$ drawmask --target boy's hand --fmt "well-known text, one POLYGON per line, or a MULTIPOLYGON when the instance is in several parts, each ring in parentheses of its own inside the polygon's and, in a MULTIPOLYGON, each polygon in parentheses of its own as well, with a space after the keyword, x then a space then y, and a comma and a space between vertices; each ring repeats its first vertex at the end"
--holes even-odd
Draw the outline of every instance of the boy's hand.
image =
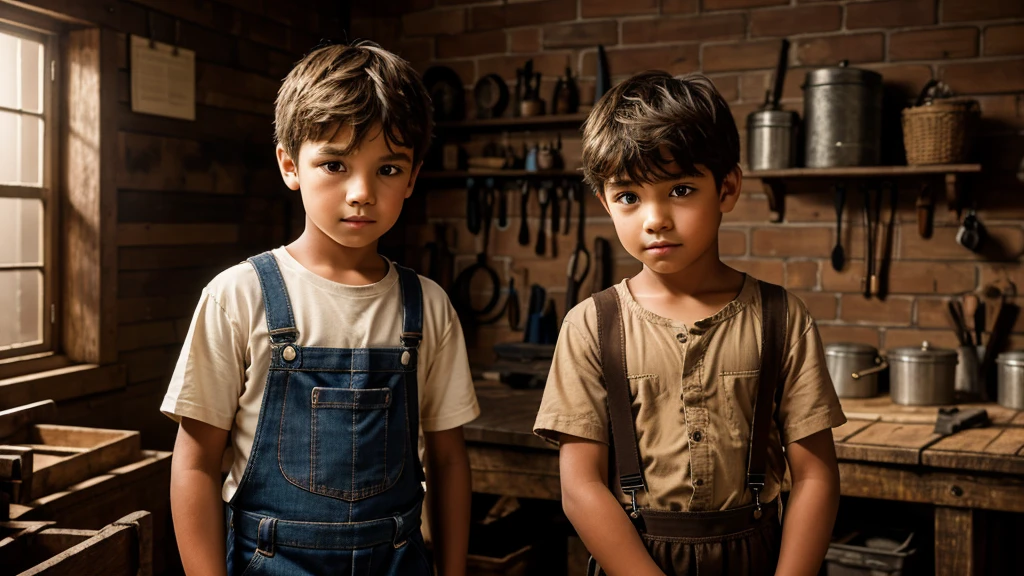
POLYGON ((776 574, 782 576, 813 576, 817 574, 828 547, 839 504, 839 476, 834 444, 831 430, 824 430, 790 444, 785 448, 792 480, 792 489, 784 515, 783 534, 779 562, 776 574))
POLYGON ((440 576, 465 576, 469 535, 471 492, 471 475, 462 427, 438 432, 425 432, 428 518, 430 518, 434 555, 440 576))
POLYGON ((607 486, 608 446, 597 442, 563 434, 560 440, 559 466, 563 509, 584 543, 605 572, 611 576, 664 576, 645 548, 636 530, 622 507, 607 486))
POLYGON ((171 509, 178 546, 186 574, 208 576, 226 575, 227 571, 223 503, 221 496, 221 463, 229 432, 190 418, 182 418, 173 451, 171 469, 171 509))

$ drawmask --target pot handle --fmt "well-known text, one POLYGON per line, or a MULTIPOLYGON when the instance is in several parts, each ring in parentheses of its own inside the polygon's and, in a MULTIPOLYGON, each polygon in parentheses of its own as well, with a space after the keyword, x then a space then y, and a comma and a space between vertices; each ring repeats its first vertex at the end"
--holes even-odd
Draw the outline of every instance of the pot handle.
POLYGON ((881 363, 874 367, 861 371, 852 373, 851 376, 854 380, 856 380, 864 376, 875 374, 884 370, 888 368, 889 366, 888 362, 884 359, 879 358, 881 363))

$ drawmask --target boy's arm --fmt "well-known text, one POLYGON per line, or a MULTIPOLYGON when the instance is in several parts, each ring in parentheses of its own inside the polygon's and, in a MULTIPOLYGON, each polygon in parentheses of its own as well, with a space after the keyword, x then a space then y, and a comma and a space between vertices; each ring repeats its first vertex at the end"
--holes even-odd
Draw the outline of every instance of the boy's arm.
POLYGON ((470 520, 471 482, 470 470, 462 426, 451 429, 435 432, 424 432, 426 455, 427 500, 436 564, 440 576, 464 576, 466 572, 470 520))
POLYGON ((604 572, 612 576, 627 575, 634 576, 664 576, 647 551, 631 521, 618 501, 607 487, 608 447, 602 443, 562 434, 560 443, 559 468, 563 508, 566 515, 604 572))
POLYGON ((828 548, 839 503, 839 476, 834 444, 831 429, 826 429, 789 444, 786 450, 792 481, 792 488, 785 512, 780 557, 776 574, 780 576, 813 576, 817 574, 828 548))
POLYGON ((207 575, 226 575, 226 556, 223 502, 221 498, 221 463, 229 431, 189 418, 182 418, 173 451, 171 469, 171 509, 178 546, 186 574, 207 575))

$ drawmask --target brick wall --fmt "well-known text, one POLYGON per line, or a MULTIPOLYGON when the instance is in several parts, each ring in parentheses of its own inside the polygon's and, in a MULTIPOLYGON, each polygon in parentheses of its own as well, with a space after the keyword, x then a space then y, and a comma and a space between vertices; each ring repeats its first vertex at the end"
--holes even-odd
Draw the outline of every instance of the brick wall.
MULTIPOLYGON (((408 0, 399 15, 375 14, 371 8, 355 7, 352 14, 352 37, 369 37, 404 55, 420 69, 439 62, 458 70, 469 89, 480 76, 495 72, 514 83, 514 69, 530 57, 547 79, 541 95, 549 100, 554 77, 568 64, 579 77, 585 101, 592 92, 597 43, 605 44, 615 81, 650 67, 681 73, 702 71, 711 77, 730 103, 739 125, 760 105, 771 80, 781 36, 791 39, 790 66, 783 97, 784 107, 802 112, 801 85, 807 69, 844 60, 881 72, 890 94, 906 102, 933 76, 945 80, 957 92, 978 97, 986 122, 976 153, 986 170, 975 186, 980 216, 994 239, 985 255, 974 255, 954 242, 957 220, 937 194, 934 236, 926 241, 917 235, 914 206, 917 185, 902 185, 891 272, 892 293, 884 303, 860 296, 864 252, 860 194, 855 190, 847 204, 842 236, 849 262, 841 272, 832 271, 829 258, 836 234, 832 197, 827 186, 801 185, 786 200, 785 222, 769 224, 767 203, 759 182, 747 179, 737 210, 726 217, 721 234, 722 255, 729 264, 795 291, 808 304, 827 341, 854 340, 885 347, 914 344, 926 339, 941 345, 956 345, 944 315, 944 298, 1008 277, 1024 288, 1020 258, 1024 248, 1024 186, 1013 177, 1024 153, 1024 3, 1014 0, 892 0, 865 2, 794 0, 551 0, 500 3, 465 0, 408 0)), ((515 243, 516 219, 509 231, 498 235, 490 250, 504 274, 529 267, 531 281, 547 285, 560 306, 566 256, 572 247, 571 236, 561 245, 560 258, 539 258, 515 243)), ((425 223, 462 224, 464 193, 457 189, 439 189, 424 182, 418 192, 426 197, 425 223)), ((591 203, 590 231, 611 239, 617 250, 617 278, 637 270, 618 246, 610 222, 595 201, 591 203)), ((487 360, 492 342, 520 338, 500 323, 469 338, 476 360, 487 360)), ((463 224, 458 245, 463 266, 479 249, 479 239, 468 235, 463 224)), ((578 143, 568 139, 568 164, 578 163, 578 143)), ((1024 348, 1024 323, 1019 324, 1011 344, 1024 348)), ((535 205, 528 215, 536 231, 535 205)))

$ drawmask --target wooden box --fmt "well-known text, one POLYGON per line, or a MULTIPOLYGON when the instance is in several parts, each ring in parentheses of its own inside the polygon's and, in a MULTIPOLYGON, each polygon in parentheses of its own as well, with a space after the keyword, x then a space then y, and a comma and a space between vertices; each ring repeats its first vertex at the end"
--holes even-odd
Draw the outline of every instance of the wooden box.
POLYGON ((152 576, 152 516, 144 511, 128 515, 98 530, 69 529, 48 527, 50 523, 28 522, 14 522, 0 523, 0 534, 6 532, 12 535, 0 539, 0 573, 27 576, 47 575, 106 576, 152 576))

